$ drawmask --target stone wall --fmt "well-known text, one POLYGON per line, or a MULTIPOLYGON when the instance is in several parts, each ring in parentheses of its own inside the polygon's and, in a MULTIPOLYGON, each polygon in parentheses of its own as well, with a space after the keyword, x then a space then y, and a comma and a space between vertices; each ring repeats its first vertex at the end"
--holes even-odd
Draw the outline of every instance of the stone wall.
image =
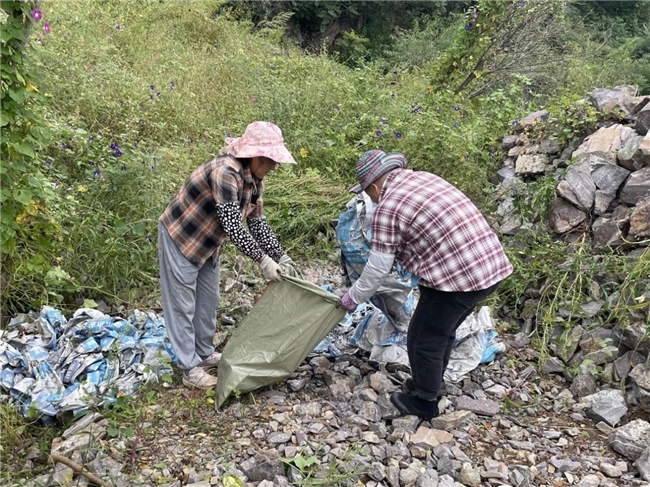
POLYGON ((650 97, 636 97, 636 87, 625 85, 610 90, 596 89, 584 103, 591 103, 599 113, 601 122, 596 130, 584 139, 575 139, 562 148, 554 138, 536 138, 535 126, 549 119, 551 115, 545 110, 531 114, 518 123, 515 134, 503 138, 503 149, 508 152, 504 165, 498 173, 500 183, 499 230, 505 234, 516 234, 523 225, 514 204, 515 197, 521 197, 521 185, 534 181, 541 176, 552 174, 557 179, 556 196, 551 203, 548 218, 549 230, 566 239, 581 238, 585 232, 589 234, 595 247, 607 246, 627 249, 646 248, 650 241, 650 115, 650 97))

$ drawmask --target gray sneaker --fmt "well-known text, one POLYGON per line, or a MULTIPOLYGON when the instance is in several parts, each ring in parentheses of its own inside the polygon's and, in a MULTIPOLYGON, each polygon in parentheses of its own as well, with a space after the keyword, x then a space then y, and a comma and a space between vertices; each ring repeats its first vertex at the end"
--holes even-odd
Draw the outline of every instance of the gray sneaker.
POLYGON ((203 367, 198 366, 191 369, 184 371, 182 381, 184 385, 191 388, 204 389, 215 388, 217 385, 217 378, 209 374, 203 367))
POLYGON ((222 355, 220 352, 215 351, 211 355, 206 358, 198 365, 199 367, 208 368, 212 368, 218 366, 219 363, 221 359, 222 355))

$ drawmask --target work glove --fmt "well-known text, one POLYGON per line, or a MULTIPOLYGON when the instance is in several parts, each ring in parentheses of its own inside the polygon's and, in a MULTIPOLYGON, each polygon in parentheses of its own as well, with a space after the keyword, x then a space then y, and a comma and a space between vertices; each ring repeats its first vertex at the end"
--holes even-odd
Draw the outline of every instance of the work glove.
POLYGON ((285 253, 279 260, 279 264, 281 268, 281 274, 285 275, 298 278, 302 277, 300 273, 297 269, 292 259, 285 253))
POLYGON ((282 281, 281 272, 281 267, 266 254, 259 263, 259 267, 267 281, 282 281))
POLYGON ((349 295, 349 292, 346 292, 341 298, 335 307, 345 309, 349 314, 355 311, 358 305, 359 304, 355 303, 349 295))

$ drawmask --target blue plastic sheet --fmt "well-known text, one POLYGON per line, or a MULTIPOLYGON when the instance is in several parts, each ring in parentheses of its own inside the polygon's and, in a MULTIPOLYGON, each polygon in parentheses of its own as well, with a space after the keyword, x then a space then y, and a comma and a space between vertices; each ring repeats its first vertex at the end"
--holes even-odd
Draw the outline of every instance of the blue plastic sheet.
POLYGON ((40 314, 20 315, 12 320, 7 329, 0 331, 0 394, 17 406, 22 415, 37 414, 46 423, 51 423, 58 414, 69 411, 76 415, 94 405, 109 405, 120 395, 133 393, 140 385, 153 380, 158 381, 171 372, 171 364, 176 362, 176 357, 166 335, 164 318, 137 310, 126 319, 107 316, 96 310, 88 308, 77 310, 69 321, 57 308, 45 307, 40 314))

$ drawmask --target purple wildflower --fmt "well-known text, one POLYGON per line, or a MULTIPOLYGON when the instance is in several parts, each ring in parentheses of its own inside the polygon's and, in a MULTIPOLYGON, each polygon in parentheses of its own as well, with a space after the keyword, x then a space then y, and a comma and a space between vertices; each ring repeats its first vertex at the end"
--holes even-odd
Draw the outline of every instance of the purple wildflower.
POLYGON ((117 30, 121 30, 121 28, 120 24, 115 24, 115 29, 117 30))
POLYGON ((469 161, 469 155, 465 155, 464 158, 465 161, 469 161))
POLYGON ((380 124, 384 125, 388 124, 387 123, 386 119, 382 118, 380 120, 380 124))
POLYGON ((394 135, 396 139, 401 139, 402 137, 402 133, 400 132, 394 132, 394 135))
POLYGON ((355 114, 355 118, 358 119, 360 118, 360 114, 358 112, 355 114))
POLYGON ((88 140, 90 142, 94 141, 95 139, 96 138, 92 135, 89 135, 88 140))
POLYGON ((488 157, 494 157, 496 153, 493 151, 489 151, 488 155, 490 156, 488 157))
POLYGON ((52 160, 49 158, 47 158, 45 162, 45 164, 49 167, 51 167, 52 163, 52 160))
POLYGON ((110 149, 115 150, 119 150, 119 147, 117 143, 113 142, 111 142, 110 147, 109 145, 110 149))
POLYGON ((101 175, 101 173, 99 169, 95 169, 93 172, 93 175, 96 176, 96 177, 101 175))
POLYGON ((51 28, 50 23, 46 21, 43 26, 43 29, 46 34, 50 34, 51 32, 51 28))
POLYGON ((126 166, 124 165, 123 164, 120 168, 121 171, 126 171, 126 166))
POLYGON ((143 119, 139 119, 139 123, 140 125, 144 125, 145 124, 145 120, 143 119))
POLYGON ((60 185, 60 181, 59 180, 55 180, 52 184, 53 189, 54 188, 56 188, 60 185))
POLYGON ((146 237, 146 241, 151 244, 153 243, 153 240, 150 235, 147 235, 146 237))
POLYGON ((114 157, 118 158, 122 156, 123 154, 121 150, 119 149, 115 149, 113 153, 114 157))
POLYGON ((226 136, 227 138, 231 138, 231 134, 229 133, 227 133, 226 136))
POLYGON ((458 128, 459 126, 460 128, 460 124, 459 122, 455 122, 454 125, 454 127, 458 128))
POLYGON ((327 142, 322 142, 322 147, 326 147, 328 146, 327 142))
POLYGON ((382 131, 381 130, 377 130, 375 133, 376 137, 380 137, 382 135, 382 131))
POLYGON ((396 94, 393 92, 392 91, 390 95, 392 99, 395 99, 396 98, 396 94))
POLYGON ((190 143, 194 143, 194 139, 192 137, 188 137, 188 142, 190 143))
POLYGON ((258 100, 257 99, 255 96, 251 96, 250 98, 250 102, 253 103, 254 103, 258 100))
POLYGON ((174 81, 170 81, 169 85, 171 90, 172 89, 176 86, 175 85, 174 81))
POLYGON ((418 103, 417 102, 412 105, 413 107, 413 112, 419 114, 420 114, 422 110, 418 103))
POLYGON ((472 28, 472 24, 467 24, 466 26, 465 24, 464 30, 468 31, 472 28))
POLYGON ((150 90, 153 90, 151 91, 155 90, 155 85, 151 84, 150 86, 150 90))
POLYGON ((153 100, 153 94, 150 94, 149 96, 150 100, 153 100))
POLYGON ((488 68, 490 71, 494 71, 496 69, 495 66, 496 65, 491 64, 493 65, 489 65, 488 68))
POLYGON ((456 106, 454 106, 453 109, 454 111, 458 112, 460 111, 460 107, 456 106))
POLYGON ((94 161, 90 160, 89 162, 88 160, 89 165, 94 166, 95 162, 94 164, 94 161))
POLYGON ((38 8, 36 8, 32 10, 31 15, 34 21, 39 21, 42 19, 43 15, 42 11, 38 8))
POLYGON ((515 120, 510 123, 514 126, 515 126, 519 125, 519 121, 517 120, 515 120))
POLYGON ((61 142, 60 145, 61 149, 66 149, 67 147, 67 146, 65 142, 61 142))
POLYGON ((334 108, 335 111, 338 112, 340 111, 340 108, 337 104, 334 108))
POLYGON ((161 98, 161 93, 159 92, 157 92, 156 95, 158 98, 161 98))

